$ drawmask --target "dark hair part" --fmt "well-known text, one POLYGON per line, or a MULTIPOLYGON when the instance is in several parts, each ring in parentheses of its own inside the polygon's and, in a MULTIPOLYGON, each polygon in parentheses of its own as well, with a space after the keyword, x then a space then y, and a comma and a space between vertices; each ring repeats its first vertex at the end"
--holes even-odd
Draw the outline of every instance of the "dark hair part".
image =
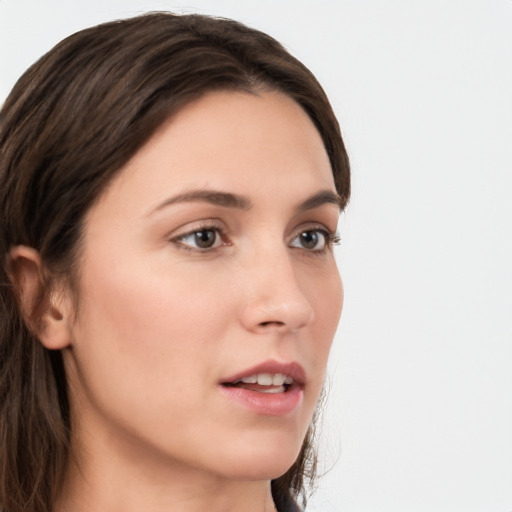
MULTIPOLYGON (((349 165, 338 124, 325 94, 311 72, 271 37, 233 21, 197 15, 178 16, 168 13, 152 13, 134 18, 108 23, 82 31, 65 39, 36 63, 21 77, 6 101, 0 114, 0 501, 2 512, 50 512, 66 467, 70 435, 70 414, 61 352, 45 349, 23 319, 16 288, 9 282, 8 255, 11 246, 24 245, 37 249, 49 274, 71 275, 75 267, 85 214, 114 176, 166 119, 182 106, 211 90, 229 90, 255 92, 266 89, 281 91, 296 101, 312 119, 322 138, 330 160, 337 191, 346 203, 350 192, 349 165)), ((305 482, 314 476, 315 456, 308 433, 298 459, 287 473, 272 482, 273 496, 278 506, 291 498, 305 501, 305 482)))

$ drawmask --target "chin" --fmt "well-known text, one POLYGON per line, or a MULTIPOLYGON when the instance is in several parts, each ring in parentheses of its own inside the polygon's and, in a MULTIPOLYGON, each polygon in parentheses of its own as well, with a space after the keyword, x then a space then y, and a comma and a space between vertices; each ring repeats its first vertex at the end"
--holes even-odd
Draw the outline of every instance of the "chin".
POLYGON ((231 446, 226 454, 228 456, 224 466, 224 472, 231 478, 246 480, 271 480, 279 477, 286 473, 296 460, 299 455, 303 442, 303 438, 294 438, 294 434, 290 432, 283 432, 283 435, 273 435, 259 436, 251 442, 242 442, 238 441, 231 446))

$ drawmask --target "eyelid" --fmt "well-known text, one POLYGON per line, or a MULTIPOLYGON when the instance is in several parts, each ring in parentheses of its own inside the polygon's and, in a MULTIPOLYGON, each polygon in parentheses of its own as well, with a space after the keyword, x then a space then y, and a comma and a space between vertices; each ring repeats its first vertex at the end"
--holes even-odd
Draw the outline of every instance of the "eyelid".
MULTIPOLYGON (((232 245, 228 237, 228 230, 224 223, 219 219, 211 218, 209 219, 203 219, 185 224, 167 236, 168 242, 173 244, 176 248, 201 254, 210 253, 221 247, 232 245), (215 231, 221 240, 221 243, 213 246, 202 248, 183 242, 184 239, 198 232, 207 230, 215 231)), ((292 249, 301 249, 309 253, 321 254, 332 249, 333 246, 338 244, 340 240, 337 230, 329 229, 324 223, 318 222, 310 222, 298 226, 293 232, 289 239, 288 244, 292 249), (292 243, 303 233, 316 231, 322 235, 325 240, 325 246, 319 249, 309 249, 302 247, 293 246, 292 243)))
POLYGON ((167 237, 170 243, 171 243, 180 249, 201 253, 211 252, 222 246, 231 245, 225 239, 227 235, 227 231, 225 226, 219 219, 203 219, 198 221, 189 223, 179 228, 167 237), (203 248, 195 247, 191 245, 183 243, 182 240, 201 231, 207 231, 209 230, 217 232, 223 242, 220 245, 209 248, 203 248))
POLYGON ((313 222, 306 222, 300 225, 294 229, 291 239, 297 236, 301 233, 308 231, 322 231, 326 233, 330 238, 337 236, 337 226, 333 229, 329 228, 325 223, 321 222, 317 222, 311 221, 313 222))
MULTIPOLYGON (((290 239, 289 245, 299 237, 302 233, 316 231, 322 234, 325 238, 325 246, 321 249, 311 249, 303 248, 304 251, 311 254, 321 254, 329 250, 334 246, 340 244, 340 238, 337 229, 333 230, 328 228, 325 224, 312 222, 311 223, 307 223, 300 226, 296 229, 290 239)), ((301 249, 299 247, 292 247, 293 248, 301 249)))

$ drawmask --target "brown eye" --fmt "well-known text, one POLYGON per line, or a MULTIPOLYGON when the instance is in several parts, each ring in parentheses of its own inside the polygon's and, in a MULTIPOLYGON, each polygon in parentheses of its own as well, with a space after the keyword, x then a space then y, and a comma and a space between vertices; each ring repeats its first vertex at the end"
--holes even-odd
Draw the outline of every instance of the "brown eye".
POLYGON ((198 230, 186 234, 176 239, 176 243, 177 243, 191 249, 202 250, 208 250, 222 245, 222 240, 220 232, 217 228, 206 228, 198 230))
POLYGON ((313 230, 309 230, 301 232, 297 237, 296 236, 290 245, 292 247, 305 249, 311 251, 320 251, 324 250, 327 244, 328 235, 325 231, 318 229, 313 230))
POLYGON ((217 237, 216 231, 210 229, 206 230, 202 230, 194 233, 194 237, 195 245, 199 248, 209 248, 213 246, 217 237))

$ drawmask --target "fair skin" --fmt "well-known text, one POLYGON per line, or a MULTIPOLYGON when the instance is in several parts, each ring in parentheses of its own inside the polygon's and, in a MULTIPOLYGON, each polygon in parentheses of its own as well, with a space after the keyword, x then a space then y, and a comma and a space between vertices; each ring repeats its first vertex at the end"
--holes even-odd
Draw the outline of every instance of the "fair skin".
MULTIPOLYGON (((244 93, 214 92, 196 100, 176 113, 123 168, 87 215, 78 275, 78 311, 69 292, 56 293, 39 338, 48 348, 62 349, 69 385, 73 430, 70 466, 55 510, 81 511, 266 512, 274 511, 269 482, 284 473, 297 457, 322 387, 328 355, 342 307, 342 288, 330 241, 336 230, 339 208, 329 160, 318 132, 303 110, 289 98, 277 92, 244 93), (294 384, 234 383, 229 380, 269 361, 296 378, 294 384), (238 386, 243 387, 240 401, 231 392, 238 386)), ((28 248, 13 249, 12 257, 32 262, 32 269, 41 263, 28 248)))

